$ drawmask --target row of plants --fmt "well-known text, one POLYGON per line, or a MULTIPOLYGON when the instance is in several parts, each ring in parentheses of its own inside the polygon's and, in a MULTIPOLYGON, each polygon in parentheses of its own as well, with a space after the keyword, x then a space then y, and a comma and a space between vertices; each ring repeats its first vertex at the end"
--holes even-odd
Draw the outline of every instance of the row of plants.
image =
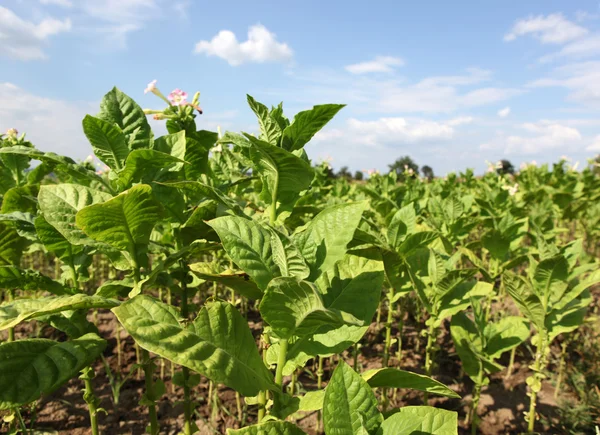
MULTIPOLYGON (((583 325, 592 297, 589 289, 600 281, 598 262, 600 178, 591 168, 575 173, 562 162, 552 168, 530 166, 515 176, 489 174, 476 178, 472 171, 426 181, 407 174, 399 184, 397 172, 371 176, 364 184, 330 178, 327 164, 312 164, 304 147, 344 106, 322 104, 297 114, 291 122, 284 114, 282 104, 270 108, 248 96, 248 103, 258 120, 259 134, 217 133, 198 129, 199 93, 188 103, 186 94, 176 89, 167 99, 152 82, 147 89, 166 103, 165 110, 144 110, 116 87, 103 97, 99 114, 86 116, 81 125, 97 159, 109 169, 98 173, 92 164, 41 151, 13 130, 0 139, 0 285, 6 301, 0 306, 0 328, 8 338, 0 345, 0 410, 6 410, 5 423, 12 433, 33 431, 21 410, 78 376, 83 382, 92 434, 98 434, 102 409, 91 382, 107 345, 93 321, 96 310, 110 310, 138 348, 137 370, 144 373, 145 390, 139 402, 148 409, 148 434, 160 433, 157 402, 167 391, 156 367, 168 360, 175 368, 171 381, 183 390, 183 434, 196 433, 194 388, 203 377, 233 390, 253 411, 231 434, 304 434, 294 421, 302 413, 319 413, 316 430, 331 434, 457 434, 458 413, 429 405, 430 395, 461 397, 436 379, 435 359, 440 332, 449 325, 453 346, 474 386, 469 421, 476 434, 478 400, 491 375, 505 368, 498 361, 524 343, 533 345, 528 386, 531 406, 525 416, 530 434, 536 431, 536 400, 546 376, 552 343, 583 325), (341 357, 326 386, 322 381, 324 359, 351 350, 356 358, 360 343, 376 315, 386 338, 379 368, 365 371, 341 357), (401 369, 402 322, 407 304, 424 321, 425 359, 421 374, 401 369), (66 339, 15 338, 14 327, 33 320, 60 331, 66 339), (400 388, 423 392, 423 406, 390 407, 390 399, 400 388), (295 387, 298 374, 315 367, 318 388, 304 393, 295 387), (56 273, 24 267, 24 259, 38 253, 54 262, 56 273), (146 116, 165 121, 167 134, 155 138, 146 116), (110 278, 98 283, 98 270, 108 268, 110 278), (260 329, 249 327, 248 315, 257 316, 260 329), (510 316, 500 307, 507 303, 517 308, 510 316)), ((109 372, 112 385, 122 385, 130 374, 109 372)))

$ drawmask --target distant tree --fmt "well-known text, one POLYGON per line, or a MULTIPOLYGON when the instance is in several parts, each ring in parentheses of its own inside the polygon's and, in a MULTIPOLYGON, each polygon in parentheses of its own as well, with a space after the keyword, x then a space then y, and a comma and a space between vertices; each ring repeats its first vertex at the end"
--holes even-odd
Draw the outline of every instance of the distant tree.
POLYGON ((403 181, 405 177, 404 174, 406 170, 412 170, 413 176, 418 176, 419 167, 413 160, 410 156, 404 156, 397 159, 393 164, 389 165, 390 172, 394 172, 398 175, 398 180, 403 181))
POLYGON ((429 166, 427 165, 425 165, 421 167, 421 171, 424 177, 426 177, 430 182, 434 177, 434 173, 433 169, 429 166))
POLYGON ((364 176, 363 172, 361 171, 356 171, 354 175, 354 179, 359 181, 363 180, 364 176))
POLYGON ((341 167, 337 174, 337 177, 341 178, 345 178, 349 180, 352 179, 352 175, 347 166, 342 166, 344 167, 341 167))
POLYGON ((499 161, 496 169, 498 174, 511 174, 511 175, 515 173, 515 169, 513 165, 509 160, 503 159, 499 161))

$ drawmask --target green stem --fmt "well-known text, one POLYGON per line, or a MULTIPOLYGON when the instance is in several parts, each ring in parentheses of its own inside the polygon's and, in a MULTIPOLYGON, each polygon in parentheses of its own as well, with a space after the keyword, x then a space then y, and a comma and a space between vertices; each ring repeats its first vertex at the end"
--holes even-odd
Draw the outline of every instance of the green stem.
MULTIPOLYGON (((382 365, 384 368, 388 367, 389 358, 391 345, 391 330, 393 318, 392 301, 394 294, 393 288, 389 290, 391 291, 388 294, 388 307, 387 318, 385 326, 385 342, 383 358, 382 365)), ((384 412, 385 412, 389 403, 388 396, 388 389, 384 387, 382 390, 382 407, 384 412)))
MULTIPOLYGON (((323 358, 322 356, 318 356, 317 383, 317 388, 320 390, 322 387, 322 378, 324 373, 323 368, 323 358)), ((320 409, 317 414, 317 427, 316 429, 319 434, 320 430, 322 419, 322 414, 320 409)))
POLYGON ((19 422, 19 426, 21 427, 21 431, 23 432, 23 435, 27 435, 29 432, 25 423, 22 416, 19 408, 14 408, 15 413, 19 422))
POLYGON ((477 413, 478 405, 480 399, 481 391, 484 380, 484 371, 483 364, 480 360, 479 365, 479 373, 476 380, 473 395, 473 401, 471 411, 471 434, 476 435, 477 431, 478 423, 478 417, 477 413))
MULTIPOLYGON (((428 336, 426 348, 426 355, 425 368, 426 376, 430 377, 432 370, 432 354, 435 342, 434 338, 435 334, 435 329, 433 326, 433 318, 430 318, 431 324, 428 332, 428 336)), ((429 393, 425 391, 423 401, 426 406, 428 402, 429 393)))
MULTIPOLYGON (((534 366, 534 379, 541 383, 541 379, 540 372, 543 366, 544 355, 545 353, 545 338, 540 334, 538 337, 538 345, 536 348, 536 354, 534 366)), ((530 406, 528 416, 528 433, 534 433, 535 424, 536 418, 536 405, 537 399, 538 387, 534 382, 535 388, 531 388, 530 399, 530 406)))
POLYGON ((158 435, 159 431, 159 427, 156 408, 156 403, 157 398, 154 395, 155 389, 153 379, 153 374, 155 366, 151 359, 148 351, 144 349, 141 349, 142 354, 144 370, 146 397, 148 401, 148 406, 150 425, 150 435, 158 435))
MULTIPOLYGON (((15 332, 14 327, 10 327, 8 331, 8 342, 12 342, 15 341, 15 332)), ((15 296, 15 291, 14 289, 10 289, 8 293, 8 301, 11 302, 14 300, 15 296)))
POLYGON ((557 399, 560 392, 563 379, 564 378, 565 362, 566 349, 568 344, 568 340, 564 340, 561 346, 561 352, 557 382, 554 395, 554 398, 557 399))
MULTIPOLYGON (((192 418, 193 414, 193 404, 191 398, 191 393, 189 383, 189 369, 186 367, 182 367, 182 374, 184 386, 183 385, 184 393, 184 435, 191 435, 193 426, 192 418)), ((187 266, 182 260, 181 265, 182 269, 181 290, 182 288, 181 304, 181 312, 183 319, 187 320, 189 317, 188 292, 187 283, 187 266)))
POLYGON ((288 343, 287 339, 283 339, 279 341, 280 347, 277 366, 276 371, 275 382, 278 386, 282 386, 283 376, 283 370, 287 360, 287 355, 288 343))
POLYGON ((79 377, 84 380, 84 384, 85 388, 83 397, 88 406, 92 435, 98 435, 99 433, 97 418, 97 408, 99 404, 100 400, 95 396, 92 384, 92 380, 95 375, 94 371, 92 367, 89 366, 82 370, 82 375, 79 377))
POLYGON ((511 376, 513 371, 515 355, 516 353, 516 345, 511 351, 510 357, 509 364, 507 368, 507 372, 505 376, 505 380, 508 380, 511 376))
POLYGON ((402 305, 403 300, 400 298, 398 305, 398 343, 397 352, 398 368, 400 368, 402 359, 402 338, 404 323, 404 313, 402 305))

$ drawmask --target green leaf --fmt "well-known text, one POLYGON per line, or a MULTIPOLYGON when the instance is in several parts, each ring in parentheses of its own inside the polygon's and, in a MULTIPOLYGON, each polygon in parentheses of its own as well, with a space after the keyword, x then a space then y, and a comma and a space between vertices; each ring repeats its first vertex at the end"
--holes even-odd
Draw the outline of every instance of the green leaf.
POLYGON ((160 205, 153 199, 151 186, 145 185, 136 185, 127 191, 102 203, 88 206, 80 210, 76 216, 77 225, 92 239, 105 243, 119 250, 129 252, 136 258, 146 251, 152 229, 159 220, 161 215, 160 205))
POLYGON ((260 311, 263 318, 271 327, 276 336, 286 340, 294 336, 302 337, 310 334, 325 325, 334 327, 348 323, 362 325, 358 320, 337 310, 327 309, 324 305, 321 295, 314 284, 292 277, 280 277, 272 280, 269 284, 260 303, 260 311))
POLYGON ((307 435, 303 431, 293 424, 285 421, 268 421, 260 424, 239 429, 227 429, 227 435, 307 435))
POLYGON ((306 279, 310 274, 310 270, 299 250, 286 235, 271 228, 271 243, 273 260, 280 270, 282 276, 293 276, 302 279, 306 279))
POLYGON ((548 331, 548 339, 550 343, 558 334, 572 332, 578 328, 584 323, 587 312, 592 303, 593 299, 589 291, 585 290, 578 298, 572 300, 565 306, 559 309, 554 310, 547 316, 545 325, 548 331))
POLYGON ((339 104, 326 104, 324 105, 315 105, 312 109, 300 112, 296 115, 291 125, 284 129, 281 142, 283 148, 289 151, 294 151, 302 148, 311 140, 313 136, 327 124, 345 105, 339 104))
POLYGON ((106 346, 106 341, 95 334, 90 333, 76 339, 64 342, 57 342, 45 339, 28 339, 2 344, 0 348, 0 409, 4 410, 21 406, 36 400, 43 394, 49 394, 78 374, 80 370, 89 365, 98 358, 106 346))
POLYGON ((524 318, 516 316, 508 316, 501 319, 497 322, 488 324, 485 329, 485 333, 487 337, 487 341, 485 349, 486 355, 493 359, 498 358, 505 352, 523 343, 530 336, 530 329, 529 324, 524 318))
POLYGON ((86 115, 82 122, 84 132, 92 146, 95 155, 110 168, 119 172, 123 167, 130 150, 127 145, 125 136, 119 127, 113 123, 88 115, 86 115))
POLYGON ((483 247, 488 250, 493 258, 499 260, 504 260, 509 251, 510 247, 510 240, 502 233, 496 229, 492 229, 487 232, 483 236, 481 240, 483 247))
POLYGON ((69 292, 61 284, 44 275, 38 271, 34 270, 26 270, 13 266, 0 266, 0 288, 7 289, 18 289, 32 291, 44 290, 56 295, 61 295, 69 292))
POLYGON ((481 371, 480 358, 483 351, 483 346, 482 339, 475 323, 463 312, 459 312, 452 317, 451 324, 451 336, 457 353, 462 363, 463 369, 472 379, 476 379, 481 371))
POLYGON ((37 213, 37 198, 39 191, 39 185, 24 185, 26 186, 14 187, 7 191, 2 199, 2 203, 0 209, 0 213, 23 212, 27 212, 33 214, 37 213))
POLYGON ((394 414, 385 420, 377 432, 378 435, 458 435, 458 415, 456 412, 439 409, 427 406, 406 406, 401 408, 394 414))
POLYGON ((424 231, 408 235, 404 241, 400 245, 398 249, 399 254, 405 258, 411 255, 418 250, 425 247, 435 240, 440 235, 436 232, 430 231, 424 231))
POLYGON ((506 271, 503 275, 503 282, 506 290, 513 299, 521 312, 524 315, 535 325, 538 331, 543 331, 545 322, 546 312, 542 302, 536 293, 527 285, 523 278, 514 274, 506 271))
POLYGON ((47 163, 57 165, 54 170, 65 172, 77 180, 88 182, 92 181, 104 184, 104 180, 93 171, 88 169, 82 165, 76 163, 73 159, 50 152, 45 152, 32 148, 24 146, 15 146, 11 147, 0 148, 0 155, 7 154, 25 155, 33 159, 47 163))
POLYGON ((27 244, 27 240, 19 235, 16 229, 9 224, 0 222, 0 266, 8 266, 20 264, 22 254, 27 244))
POLYGON ((234 263, 247 273, 256 283, 261 290, 265 290, 269 282, 275 277, 280 275, 280 271, 274 261, 271 244, 271 232, 255 221, 239 217, 229 216, 223 216, 207 223, 217 232, 225 250, 234 263))
POLYGON ((534 288, 542 300, 547 302, 550 306, 545 308, 549 311, 553 304, 559 301, 562 297, 568 285, 567 281, 569 273, 568 270, 569 268, 568 263, 564 256, 561 255, 542 260, 536 267, 533 279, 534 288))
POLYGON ((262 181, 261 199, 272 206, 275 198, 278 216, 282 211, 291 211, 301 192, 308 189, 314 177, 314 171, 308 162, 284 149, 257 139, 250 135, 245 135, 252 144, 251 150, 251 157, 256 170, 262 181))
POLYGON ((375 431, 382 422, 383 418, 377 407, 378 402, 370 386, 346 363, 342 361, 335 370, 325 392, 323 415, 324 429, 327 434, 359 434, 363 426, 369 431, 375 431))
POLYGON ((362 378, 373 388, 378 388, 382 387, 411 389, 436 394, 447 397, 460 398, 458 394, 443 384, 427 376, 392 368, 380 368, 366 371, 362 373, 362 378))
POLYGON ((319 411, 323 408, 323 404, 325 395, 325 389, 320 389, 322 390, 309 391, 304 394, 300 399, 299 406, 299 410, 307 412, 314 411, 319 411))
POLYGON ((349 203, 327 207, 311 220, 309 224, 293 235, 292 240, 299 249, 311 270, 309 280, 314 281, 321 273, 332 269, 335 263, 343 258, 346 253, 348 244, 352 239, 359 224, 363 212, 367 206, 367 202, 349 203))
POLYGON ((179 182, 161 183, 164 185, 169 187, 176 188, 192 196, 198 196, 198 199, 209 198, 215 201, 234 212, 238 216, 244 217, 245 215, 243 211, 234 199, 231 198, 224 193, 217 189, 204 183, 193 181, 183 181, 179 182))
POLYGON ((76 245, 90 245, 92 242, 81 229, 76 226, 76 213, 87 206, 109 200, 112 196, 110 194, 83 186, 74 184, 58 184, 56 185, 45 185, 41 187, 38 197, 39 207, 47 222, 55 228, 70 243, 76 245))
POLYGON ((204 130, 195 132, 194 136, 186 138, 186 149, 185 160, 188 164, 185 165, 184 169, 186 180, 197 180, 204 174, 208 174, 208 159, 210 150, 214 145, 218 138, 217 133, 204 130))
POLYGON ((119 321, 141 347, 162 357, 199 373, 218 383, 222 383, 246 396, 255 396, 260 391, 269 389, 276 390, 272 375, 267 369, 257 349, 251 332, 246 321, 236 309, 230 304, 218 302, 211 303, 202 308, 197 318, 187 326, 181 325, 179 321, 180 315, 175 309, 148 296, 139 295, 113 309, 119 321))
POLYGON ((70 310, 86 310, 94 308, 112 308, 118 305, 118 301, 98 296, 90 296, 83 294, 76 294, 34 299, 18 299, 6 304, 0 305, 0 330, 4 330, 14 326, 24 321, 30 320, 38 317, 70 310))
POLYGON ((553 303, 552 309, 561 310, 566 306, 572 301, 581 295, 584 291, 592 286, 600 283, 600 269, 597 269, 585 278, 577 283, 574 287, 568 289, 563 295, 561 299, 553 303))
POLYGON ((213 282, 217 282, 232 289, 244 297, 255 300, 261 298, 263 293, 249 277, 246 273, 240 272, 236 272, 229 270, 218 274, 212 273, 208 264, 201 261, 201 263, 194 263, 189 265, 190 268, 195 275, 204 280, 213 282))
POLYGON ((100 111, 97 117, 103 120, 117 125, 126 137, 128 146, 132 150, 140 148, 149 148, 152 136, 151 128, 142 109, 128 96, 115 87, 104 96, 100 104, 100 111))
POLYGON ((157 151, 170 155, 180 160, 180 162, 173 165, 170 169, 173 171, 178 171, 183 168, 186 155, 186 140, 185 129, 173 134, 168 134, 155 139, 153 147, 157 151))
POLYGON ((123 169, 119 174, 119 185, 124 189, 129 187, 136 182, 150 183, 156 180, 160 180, 162 175, 168 175, 174 177, 170 172, 185 163, 175 156, 151 149, 139 149, 131 152, 128 156, 123 169))
POLYGON ((282 134, 282 130, 276 119, 272 117, 267 107, 263 104, 257 101, 251 96, 247 94, 247 100, 250 107, 257 116, 261 132, 260 139, 272 145, 278 146, 279 140, 282 134))
POLYGON ((416 224, 416 215, 413 202, 407 206, 403 207, 396 212, 393 217, 388 228, 387 237, 389 245, 395 249, 399 248, 406 235, 414 233, 416 224))

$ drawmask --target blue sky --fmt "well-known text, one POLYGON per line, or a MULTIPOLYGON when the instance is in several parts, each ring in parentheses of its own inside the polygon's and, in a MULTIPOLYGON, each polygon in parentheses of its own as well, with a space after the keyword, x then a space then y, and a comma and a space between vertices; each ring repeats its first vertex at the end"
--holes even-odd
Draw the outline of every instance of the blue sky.
MULTIPOLYGON (((282 101, 289 115, 321 103, 347 103, 346 109, 306 147, 314 160, 332 156, 334 167, 349 166, 352 170, 383 169, 397 157, 409 154, 421 165, 429 165, 439 174, 471 167, 480 172, 486 169, 485 160, 509 159, 516 165, 526 161, 551 162, 564 155, 582 163, 600 151, 600 7, 598 2, 533 1, 521 2, 492 1, 420 2, 379 1, 227 2, 180 0, 1 0, 0 5, 0 132, 13 126, 27 135, 38 147, 83 159, 91 150, 81 131, 81 120, 86 113, 96 113, 101 96, 115 85, 136 99, 145 108, 161 108, 161 101, 143 91, 147 83, 155 78, 164 94, 179 87, 191 94, 199 89, 205 114, 198 120, 201 128, 255 132, 256 123, 245 101, 246 92, 269 105, 282 101)), ((165 131, 163 125, 155 124, 157 136, 165 131)))

